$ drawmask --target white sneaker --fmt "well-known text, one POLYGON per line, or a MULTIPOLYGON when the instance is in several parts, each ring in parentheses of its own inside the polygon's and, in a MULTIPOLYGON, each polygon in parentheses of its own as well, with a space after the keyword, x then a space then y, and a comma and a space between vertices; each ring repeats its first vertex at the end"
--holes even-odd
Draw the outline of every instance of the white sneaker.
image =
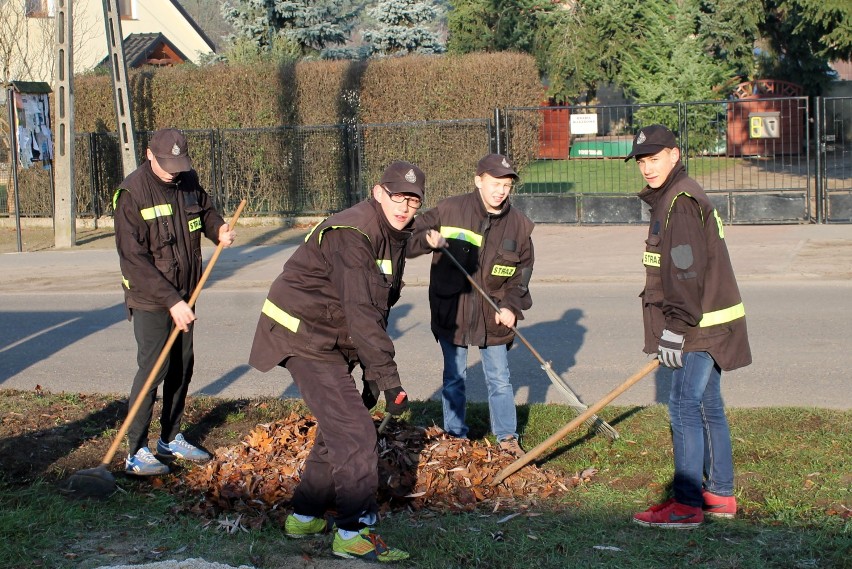
POLYGON ((125 465, 125 469, 127 473, 139 476, 155 476, 169 473, 169 467, 158 460, 152 452, 146 447, 141 447, 134 455, 130 455, 126 458, 125 465))

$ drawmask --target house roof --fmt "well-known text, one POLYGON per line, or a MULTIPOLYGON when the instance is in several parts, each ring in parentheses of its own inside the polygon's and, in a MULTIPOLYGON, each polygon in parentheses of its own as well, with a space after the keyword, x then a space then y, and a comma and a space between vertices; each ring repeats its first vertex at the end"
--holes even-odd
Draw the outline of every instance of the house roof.
POLYGON ((14 81, 12 81, 8 84, 19 93, 38 94, 51 93, 52 89, 48 83, 44 82, 14 81))
MULTIPOLYGON (((164 51, 170 51, 184 62, 188 59, 172 42, 161 33, 135 33, 127 36, 123 42, 125 60, 128 68, 134 68, 145 64, 155 52, 163 47, 168 48, 164 51)), ((105 65, 109 64, 109 55, 101 61, 99 65, 105 65)))
POLYGON ((170 0, 171 3, 207 44, 212 52, 216 51, 214 43, 212 41, 207 35, 199 26, 192 17, 182 6, 177 0, 170 0))

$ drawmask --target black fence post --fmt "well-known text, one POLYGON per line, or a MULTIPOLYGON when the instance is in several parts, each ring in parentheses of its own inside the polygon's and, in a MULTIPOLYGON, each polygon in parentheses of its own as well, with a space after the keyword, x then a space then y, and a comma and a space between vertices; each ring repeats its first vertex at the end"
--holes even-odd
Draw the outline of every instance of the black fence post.
POLYGON ((94 154, 94 143, 95 145, 94 133, 86 133, 88 139, 89 171, 89 180, 92 199, 94 220, 94 228, 98 229, 98 219, 100 215, 100 198, 97 186, 96 185, 96 174, 95 170, 97 162, 96 162, 94 154))
POLYGON ((356 123, 343 123, 344 156, 345 172, 344 170, 345 184, 345 188, 347 199, 347 205, 350 207, 357 203, 361 184, 360 156, 360 152, 358 132, 358 127, 356 123))
POLYGON ((491 126, 494 128, 489 128, 489 151, 499 153, 497 154, 502 154, 501 136, 501 131, 503 127, 501 123, 501 112, 499 108, 494 108, 494 121, 491 126))
POLYGON ((824 223, 824 217, 823 213, 825 204, 823 192, 822 188, 823 184, 823 179, 822 158, 824 146, 822 128, 824 112, 825 111, 821 97, 815 97, 815 119, 814 123, 815 141, 815 191, 816 213, 816 223, 824 223))

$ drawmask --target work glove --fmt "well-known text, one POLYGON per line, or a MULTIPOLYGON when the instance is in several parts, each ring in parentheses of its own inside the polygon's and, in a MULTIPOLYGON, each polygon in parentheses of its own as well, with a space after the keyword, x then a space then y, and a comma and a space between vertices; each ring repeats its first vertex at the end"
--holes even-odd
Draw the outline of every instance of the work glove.
POLYGON ((684 336, 667 330, 663 331, 658 347, 658 359, 662 365, 674 369, 678 369, 683 367, 683 354, 684 336))
POLYGON ((379 391, 376 382, 364 380, 364 385, 361 396, 365 406, 368 410, 372 410, 378 403, 379 391))
POLYGON ((384 394, 386 402, 386 411, 395 417, 401 415, 408 407, 408 398, 406 393, 401 386, 400 386, 385 390, 384 389, 384 394))

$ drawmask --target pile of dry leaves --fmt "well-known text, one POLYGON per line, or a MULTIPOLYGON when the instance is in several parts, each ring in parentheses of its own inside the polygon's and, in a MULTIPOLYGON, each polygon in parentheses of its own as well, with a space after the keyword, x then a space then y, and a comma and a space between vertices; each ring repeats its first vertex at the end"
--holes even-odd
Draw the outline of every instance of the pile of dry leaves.
MULTIPOLYGON (((522 505, 563 494, 597 472, 592 468, 569 478, 529 465, 494 487, 491 483, 501 470, 511 464, 514 459, 489 443, 448 437, 439 427, 425 428, 398 423, 394 419, 379 435, 379 502, 382 510, 402 508, 442 511, 469 511, 486 502, 522 505)), ((316 430, 315 418, 295 414, 274 423, 258 425, 238 446, 216 449, 212 461, 171 476, 166 483, 173 490, 203 496, 192 508, 193 513, 211 519, 229 511, 238 514, 242 527, 258 527, 268 518, 279 522, 299 480, 300 470, 312 447, 316 430)))

